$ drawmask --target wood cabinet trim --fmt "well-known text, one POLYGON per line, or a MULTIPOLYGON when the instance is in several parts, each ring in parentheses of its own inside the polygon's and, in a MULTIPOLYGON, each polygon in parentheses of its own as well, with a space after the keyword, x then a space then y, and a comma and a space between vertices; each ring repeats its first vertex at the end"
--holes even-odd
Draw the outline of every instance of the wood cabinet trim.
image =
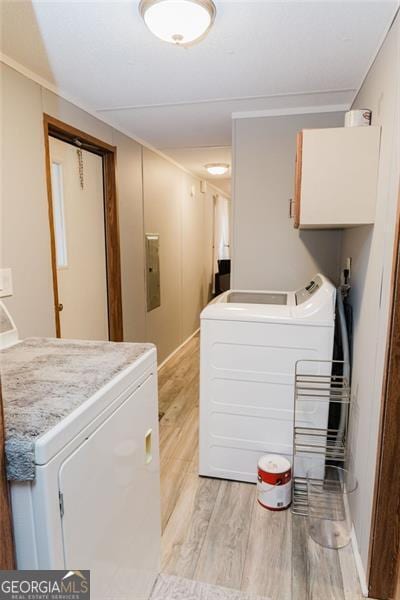
POLYGON ((376 210, 377 187, 380 141, 380 126, 348 128, 345 127, 303 130, 297 134, 294 203, 294 227, 310 229, 339 228, 374 223, 376 210))
POLYGON ((294 201, 294 227, 299 229, 300 223, 300 215, 301 193, 302 169, 302 162, 303 140, 303 133, 302 131, 297 134, 296 153, 295 176, 294 201))

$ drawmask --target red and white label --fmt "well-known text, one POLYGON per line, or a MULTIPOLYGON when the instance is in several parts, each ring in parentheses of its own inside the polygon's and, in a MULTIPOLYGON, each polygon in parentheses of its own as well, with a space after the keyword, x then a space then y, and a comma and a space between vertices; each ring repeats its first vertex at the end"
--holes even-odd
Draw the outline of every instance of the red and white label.
POLYGON ((291 500, 291 489, 292 485, 291 468, 290 462, 284 457, 277 455, 266 455, 259 460, 258 467, 258 481, 257 485, 258 495, 258 502, 267 509, 274 510, 283 510, 289 507, 291 500))

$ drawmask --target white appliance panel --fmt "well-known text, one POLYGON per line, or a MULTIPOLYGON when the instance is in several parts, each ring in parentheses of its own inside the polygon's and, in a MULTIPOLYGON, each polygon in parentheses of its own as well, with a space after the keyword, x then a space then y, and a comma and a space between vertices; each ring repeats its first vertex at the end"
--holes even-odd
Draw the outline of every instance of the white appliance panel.
POLYGON ((290 419, 274 419, 269 416, 267 418, 269 422, 274 421, 273 427, 266 427, 265 418, 242 412, 236 414, 213 411, 210 420, 210 424, 213 440, 222 442, 224 441, 229 445, 230 440, 240 440, 250 444, 280 444, 282 440, 289 439, 292 433, 292 425, 290 419))
POLYGON ((158 537, 159 523, 154 517, 158 509, 158 448, 154 431, 153 464, 147 462, 145 438, 154 423, 153 405, 154 389, 154 377, 149 377, 77 450, 62 463, 59 473, 59 488, 63 495, 64 513, 62 523, 65 569, 92 569, 92 596, 98 600, 109 599, 111 594, 121 598, 125 589, 130 589, 132 598, 145 598, 154 579, 154 573, 157 569, 157 549, 143 551, 150 544, 155 544, 158 537))
MULTIPOLYGON (((111 387, 103 390, 108 402, 107 410, 99 411, 96 403, 91 405, 92 422, 84 428, 75 426, 76 434, 47 464, 36 466, 36 478, 31 482, 11 481, 14 532, 16 547, 17 569, 69 569, 70 565, 79 563, 93 555, 88 566, 91 570, 92 596, 98 600, 120 597, 129 600, 147 600, 160 567, 160 506, 156 355, 151 351, 152 360, 145 373, 140 362, 137 369, 128 368, 122 378, 117 378, 117 391, 124 382, 125 392, 113 396, 111 387), (59 483, 63 494, 64 516, 60 516, 59 483), (106 593, 111 578, 118 580, 111 595, 106 593), (144 440, 152 428, 152 449, 144 440), (126 550, 126 558, 121 562, 121 554, 126 550), (107 541, 95 547, 98 540, 107 541)), ((80 412, 75 419, 80 422, 80 412)), ((68 425, 70 433, 74 429, 68 425)))
POLYGON ((262 447, 259 445, 249 446, 248 444, 238 445, 235 447, 225 447, 220 444, 213 446, 210 452, 209 460, 209 464, 213 472, 213 477, 221 478, 238 481, 243 481, 252 483, 256 483, 257 478, 253 476, 254 464, 254 460, 257 463, 260 457, 264 454, 279 454, 286 458, 291 462, 292 458, 291 444, 283 444, 263 443, 262 447))
MULTIPOLYGON (((256 482, 258 458, 265 453, 278 453, 291 459, 293 436, 294 378, 296 360, 331 360, 333 347, 335 288, 324 278, 318 275, 315 280, 320 283, 309 293, 306 288, 303 295, 305 300, 298 308, 295 304, 294 293, 287 291, 291 313, 289 320, 286 306, 227 303, 223 298, 218 298, 204 309, 201 320, 200 445, 199 471, 201 475, 256 482)), ((302 426, 327 427, 328 406, 314 401, 305 401, 300 404, 299 422, 302 426)), ((316 373, 330 374, 330 363, 306 367, 316 373)), ((308 461, 306 457, 300 468, 306 470, 308 461)))
MULTIPOLYGON (((274 420, 289 421, 292 426, 293 416, 293 387, 291 383, 277 384, 267 379, 263 381, 248 380, 214 378, 212 393, 210 397, 216 411, 243 414, 249 413, 253 415, 274 420)), ((302 401, 298 403, 298 417, 300 426, 306 426, 311 424, 320 410, 320 405, 315 402, 302 401)))
MULTIPOLYGON (((91 596, 96 600, 148 600, 155 580, 160 570, 161 526, 159 476, 159 452, 156 351, 153 347, 132 365, 114 377, 86 402, 35 442, 36 475, 34 481, 11 481, 10 488, 17 569, 91 569, 91 596), (60 508, 60 490, 62 494, 64 514, 60 508)), ((0 300, 0 349, 19 343, 18 332, 9 313, 0 300)))

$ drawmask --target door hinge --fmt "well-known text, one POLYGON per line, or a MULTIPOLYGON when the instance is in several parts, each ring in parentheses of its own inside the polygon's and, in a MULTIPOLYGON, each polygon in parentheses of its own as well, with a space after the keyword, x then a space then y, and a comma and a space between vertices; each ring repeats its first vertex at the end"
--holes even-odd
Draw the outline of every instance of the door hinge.
POLYGON ((64 516, 64 500, 63 493, 59 491, 59 506, 61 518, 64 516))

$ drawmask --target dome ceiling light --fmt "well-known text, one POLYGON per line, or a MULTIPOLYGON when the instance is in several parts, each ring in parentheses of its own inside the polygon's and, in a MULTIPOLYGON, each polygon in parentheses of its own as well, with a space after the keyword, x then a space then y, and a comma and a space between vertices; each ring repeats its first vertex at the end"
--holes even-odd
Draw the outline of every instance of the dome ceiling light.
POLYGON ((228 172, 229 168, 229 164, 223 163, 211 163, 206 165, 205 166, 206 171, 207 170, 209 174, 214 175, 224 175, 228 172))
POLYGON ((140 13, 150 31, 160 39, 173 44, 184 46, 189 45, 203 38, 211 27, 215 19, 216 9, 212 0, 141 0, 139 7, 140 13))

